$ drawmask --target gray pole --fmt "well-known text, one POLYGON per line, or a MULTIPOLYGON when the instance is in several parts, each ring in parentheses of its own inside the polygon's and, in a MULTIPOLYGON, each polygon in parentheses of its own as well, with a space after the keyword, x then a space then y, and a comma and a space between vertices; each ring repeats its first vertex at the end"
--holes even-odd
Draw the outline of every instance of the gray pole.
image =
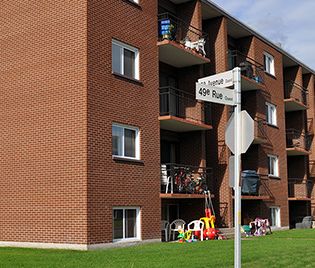
POLYGON ((234 176, 235 174, 234 183, 234 227, 235 231, 234 252, 234 268, 241 268, 241 234, 240 230, 241 218, 241 195, 240 178, 241 156, 240 158, 241 152, 241 120, 240 116, 241 110, 241 78, 240 69, 241 68, 237 67, 233 69, 233 75, 234 87, 236 99, 236 105, 234 109, 234 116, 235 120, 234 121, 235 125, 234 127, 235 131, 234 144, 235 148, 234 163, 234 176))

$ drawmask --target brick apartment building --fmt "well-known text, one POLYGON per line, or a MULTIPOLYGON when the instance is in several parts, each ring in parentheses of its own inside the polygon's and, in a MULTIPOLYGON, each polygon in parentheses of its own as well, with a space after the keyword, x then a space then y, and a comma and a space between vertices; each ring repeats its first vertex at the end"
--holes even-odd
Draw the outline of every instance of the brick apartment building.
POLYGON ((256 170, 260 176, 260 189, 258 195, 242 195, 242 223, 259 216, 269 218, 274 226, 288 228, 307 215, 315 215, 315 193, 313 189, 315 173, 314 118, 314 71, 207 0, 142 0, 14 1, 4 0, 0 10, 0 38, 1 138, 0 165, 1 169, 0 194, 0 246, 58 247, 84 249, 102 246, 110 242, 161 239, 161 220, 183 219, 187 222, 202 217, 204 212, 204 196, 199 193, 182 193, 173 180, 173 193, 166 192, 167 178, 173 179, 180 170, 200 176, 211 189, 218 225, 224 227, 233 227, 233 190, 229 187, 228 160, 231 154, 224 142, 225 127, 233 109, 228 107, 195 100, 195 83, 199 78, 229 70, 237 66, 242 67, 242 109, 247 111, 255 121, 255 138, 247 153, 242 156, 242 170, 256 170), (194 49, 195 44, 204 44, 205 51, 194 49))

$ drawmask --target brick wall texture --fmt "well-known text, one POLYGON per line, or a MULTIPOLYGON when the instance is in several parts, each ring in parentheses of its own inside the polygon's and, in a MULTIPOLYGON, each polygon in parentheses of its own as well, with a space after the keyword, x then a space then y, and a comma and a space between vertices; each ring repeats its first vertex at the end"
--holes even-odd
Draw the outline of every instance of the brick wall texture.
POLYGON ((87 29, 86 19, 87 3, 83 1, 48 1, 22 0, 14 1, 1 1, 0 18, 0 55, 1 59, 0 70, 1 105, 0 112, 1 116, 0 189, 0 241, 83 243, 87 243, 87 97, 87 41, 86 37, 87 29))
MULTIPOLYGON (((161 161, 160 140, 174 141, 180 146, 178 161, 184 164, 214 168, 210 183, 218 225, 233 227, 233 192, 229 186, 228 169, 228 158, 230 154, 224 139, 225 128, 232 110, 226 106, 211 104, 211 111, 205 110, 202 103, 194 102, 185 109, 186 117, 193 117, 200 121, 211 119, 213 129, 209 130, 181 133, 160 130, 159 115, 159 89, 162 73, 177 77, 179 89, 194 96, 195 82, 199 78, 228 70, 228 49, 232 33, 226 17, 219 17, 203 20, 202 13, 203 4, 198 0, 178 5, 165 0, 155 1, 140 0, 140 6, 127 0, 88 0, 67 1, 3 0, 0 6, 0 87, 2 104, 0 108, 0 147, 0 241, 94 244, 113 242, 113 207, 136 206, 141 208, 141 236, 143 240, 160 238, 160 221, 168 205, 178 205, 180 216, 188 222, 203 216, 203 199, 160 199, 160 167, 161 161), (159 49, 157 45, 157 12, 167 10, 184 19, 185 23, 204 31, 208 35, 205 50, 211 63, 183 68, 176 68, 159 62, 159 49), (140 131, 140 161, 125 161, 112 157, 112 123, 138 127, 140 131), (112 73, 112 39, 123 42, 140 50, 140 81, 135 81, 112 73)), ((265 194, 271 195, 269 200, 243 200, 243 223, 258 216, 270 218, 270 206, 281 207, 281 226, 288 226, 302 204, 303 211, 311 208, 314 216, 315 210, 315 193, 312 187, 305 188, 305 182, 313 180, 311 161, 315 161, 313 139, 308 156, 287 156, 285 128, 297 128, 305 133, 314 131, 309 119, 314 119, 314 75, 305 73, 300 65, 283 69, 283 57, 280 52, 255 36, 248 36, 234 39, 236 48, 263 66, 263 53, 267 52, 274 57, 275 75, 264 74, 264 85, 242 94, 242 108, 247 110, 253 118, 257 117, 266 120, 266 101, 277 106, 277 126, 265 125, 266 141, 261 144, 253 144, 242 158, 242 169, 254 169, 264 176, 265 194), (309 110, 285 113, 284 96, 284 83, 288 79, 306 87, 309 94, 309 110), (307 193, 313 199, 301 201, 298 206, 288 200, 288 177, 297 177, 301 179, 292 187, 297 196, 304 198, 307 193), (267 157, 270 153, 279 157, 279 178, 268 178, 268 166, 267 157)))

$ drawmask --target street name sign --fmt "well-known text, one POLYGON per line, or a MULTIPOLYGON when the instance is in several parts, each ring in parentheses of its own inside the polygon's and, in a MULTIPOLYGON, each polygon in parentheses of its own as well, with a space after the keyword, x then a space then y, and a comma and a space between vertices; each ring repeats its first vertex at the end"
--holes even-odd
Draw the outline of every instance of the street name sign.
POLYGON ((233 70, 229 70, 231 71, 228 71, 202 78, 198 80, 198 83, 200 83, 208 85, 214 87, 229 87, 234 85, 233 78, 233 70))
POLYGON ((196 83, 196 99, 210 102, 228 105, 235 105, 235 95, 234 90, 230 89, 223 88, 211 86, 199 83, 196 83))

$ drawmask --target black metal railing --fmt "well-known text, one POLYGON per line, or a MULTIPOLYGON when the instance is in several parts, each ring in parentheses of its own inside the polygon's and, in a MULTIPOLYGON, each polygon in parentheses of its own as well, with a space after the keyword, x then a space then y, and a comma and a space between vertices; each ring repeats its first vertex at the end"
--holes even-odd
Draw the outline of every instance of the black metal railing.
MULTIPOLYGON (((269 180, 268 175, 261 174, 257 174, 259 175, 259 189, 257 194, 255 195, 252 194, 250 195, 242 193, 243 198, 244 197, 249 196, 266 197, 273 200, 274 196, 271 190, 270 189, 269 184, 269 180)), ((233 196, 234 194, 234 189, 233 191, 233 196)))
POLYGON ((163 116, 167 115, 179 117, 180 118, 192 120, 200 123, 211 124, 210 104, 208 103, 196 100, 194 95, 184 91, 178 89, 173 87, 168 86, 160 88, 160 115, 163 116))
POLYGON ((162 163, 161 166, 161 193, 165 193, 196 194, 202 194, 209 189, 209 185, 212 175, 212 168, 206 167, 195 166, 178 164, 174 163, 162 163))
POLYGON ((309 150, 310 143, 309 140, 309 136, 302 132, 292 128, 286 130, 286 147, 289 148, 298 148, 306 150, 309 150))
POLYGON ((315 160, 309 160, 309 177, 311 178, 315 178, 315 160))
POLYGON ((204 46, 207 40, 208 35, 197 28, 187 23, 183 20, 169 13, 163 13, 158 15, 158 41, 167 40, 174 41, 182 45, 186 48, 193 49, 202 54, 205 55, 204 46))
POLYGON ((241 69, 241 74, 250 79, 260 84, 264 84, 265 77, 264 66, 253 59, 242 53, 236 50, 229 50, 228 53, 228 64, 229 69, 232 69, 236 67, 240 67, 241 69))
POLYGON ((260 175, 260 185, 259 196, 267 196, 271 198, 274 198, 274 196, 271 190, 270 189, 269 184, 269 180, 268 176, 264 175, 260 175))
POLYGON ((291 98, 296 100, 297 101, 302 103, 307 106, 308 104, 308 91, 302 86, 293 81, 289 80, 290 81, 285 81, 285 99, 289 99, 291 98))
POLYGON ((314 184, 310 181, 306 180, 302 178, 288 178, 288 197, 291 198, 310 198, 311 193, 313 185, 314 184))
POLYGON ((255 139, 263 140, 267 140, 268 138, 266 128, 267 130, 267 125, 266 120, 262 119, 263 118, 256 117, 254 120, 254 135, 255 139))
POLYGON ((314 134, 314 131, 313 118, 307 118, 307 133, 310 135, 314 134))

